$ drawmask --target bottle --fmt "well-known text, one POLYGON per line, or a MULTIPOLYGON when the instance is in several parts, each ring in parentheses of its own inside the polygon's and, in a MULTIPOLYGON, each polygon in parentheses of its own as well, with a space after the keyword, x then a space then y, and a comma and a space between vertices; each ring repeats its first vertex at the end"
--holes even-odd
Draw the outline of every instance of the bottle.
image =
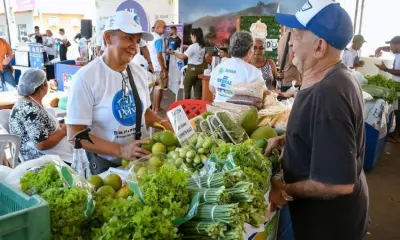
POLYGON ((85 151, 82 147, 81 140, 86 140, 93 144, 94 144, 92 140, 91 140, 89 136, 90 128, 88 128, 76 134, 75 138, 74 142, 75 141, 73 153, 73 162, 71 166, 77 173, 77 174, 86 178, 86 179, 91 176, 90 168, 89 166, 89 162, 85 151))

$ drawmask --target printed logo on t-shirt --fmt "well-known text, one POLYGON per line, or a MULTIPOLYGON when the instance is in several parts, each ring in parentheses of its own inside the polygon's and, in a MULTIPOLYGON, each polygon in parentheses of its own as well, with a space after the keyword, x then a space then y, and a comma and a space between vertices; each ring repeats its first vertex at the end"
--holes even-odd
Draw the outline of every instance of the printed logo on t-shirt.
MULTIPOLYGON (((119 90, 113 98, 112 107, 113 114, 115 118, 121 125, 126 126, 132 126, 136 124, 136 107, 132 90, 129 90, 129 95, 128 93, 125 97, 122 90, 119 90)), ((141 102, 142 106, 143 109, 143 102, 141 102)))

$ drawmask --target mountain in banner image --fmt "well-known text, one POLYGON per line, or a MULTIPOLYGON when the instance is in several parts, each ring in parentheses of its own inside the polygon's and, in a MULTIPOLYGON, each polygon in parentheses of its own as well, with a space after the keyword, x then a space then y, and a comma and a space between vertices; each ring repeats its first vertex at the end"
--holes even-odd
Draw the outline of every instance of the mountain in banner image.
POLYGON ((201 27, 207 41, 210 45, 217 45, 221 46, 227 44, 231 36, 236 30, 236 16, 262 16, 275 15, 279 7, 279 3, 265 3, 260 1, 257 5, 243 9, 238 11, 226 13, 220 15, 214 16, 205 16, 186 24, 190 24, 194 28, 201 27))

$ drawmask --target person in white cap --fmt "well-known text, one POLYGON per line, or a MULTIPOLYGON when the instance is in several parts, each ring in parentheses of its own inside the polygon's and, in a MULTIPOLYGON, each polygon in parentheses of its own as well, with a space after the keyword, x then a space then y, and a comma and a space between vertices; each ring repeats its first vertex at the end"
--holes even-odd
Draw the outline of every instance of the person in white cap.
POLYGON ((110 167, 120 167, 122 159, 135 160, 151 153, 140 146, 149 142, 141 140, 141 134, 145 127, 154 127, 156 121, 169 130, 173 130, 169 122, 158 117, 150 108, 151 103, 146 70, 140 66, 131 62, 137 51, 137 45, 140 38, 150 42, 154 37, 149 33, 142 31, 141 27, 132 17, 130 13, 124 11, 120 11, 111 16, 105 30, 104 37, 107 47, 102 57, 95 59, 76 73, 68 99, 66 121, 68 133, 68 140, 73 141, 76 134, 88 128, 92 129, 90 137, 93 142, 83 141, 82 146, 87 151, 91 170, 94 175, 105 171, 110 167))
POLYGON ((296 240, 360 240, 364 238, 369 226, 369 205, 368 188, 363 168, 365 148, 365 135, 362 90, 355 75, 341 60, 342 53, 353 37, 352 21, 349 15, 339 4, 329 0, 310 0, 295 15, 277 14, 275 19, 282 25, 293 28, 290 43, 295 53, 293 63, 303 75, 302 86, 296 97, 288 122, 286 135, 269 140, 266 152, 267 156, 276 146, 284 146, 283 161, 283 177, 273 177, 270 199, 274 205, 282 206, 288 202, 294 234, 296 240))

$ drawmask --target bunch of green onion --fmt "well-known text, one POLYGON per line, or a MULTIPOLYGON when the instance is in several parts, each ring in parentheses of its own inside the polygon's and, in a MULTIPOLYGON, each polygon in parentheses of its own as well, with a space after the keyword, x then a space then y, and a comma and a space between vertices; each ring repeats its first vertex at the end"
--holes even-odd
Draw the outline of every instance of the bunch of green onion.
POLYGON ((255 191, 253 183, 245 182, 239 182, 232 188, 227 189, 228 194, 229 193, 231 200, 231 202, 239 203, 240 202, 250 202, 252 201, 254 197, 255 191))
POLYGON ((224 238, 224 232, 227 231, 227 225, 223 223, 219 222, 194 221, 189 221, 179 227, 179 231, 188 239, 188 238, 200 235, 203 236, 207 236, 209 240, 209 238, 213 239, 224 238))
POLYGON ((193 177, 189 179, 189 184, 188 184, 190 188, 218 188, 224 186, 227 188, 233 187, 234 186, 245 177, 243 172, 241 171, 239 167, 238 167, 231 170, 223 172, 220 172, 212 174, 208 174, 203 176, 197 177, 193 177))
POLYGON ((219 188, 193 188, 189 187, 188 189, 191 196, 195 196, 198 192, 200 196, 200 201, 201 203, 214 204, 218 204, 229 203, 230 201, 230 196, 226 189, 223 186, 219 188))
POLYGON ((238 204, 215 205, 209 205, 205 204, 203 205, 199 205, 195 219, 203 221, 221 222, 232 225, 242 225, 244 222, 244 218, 243 218, 239 208, 238 204))

